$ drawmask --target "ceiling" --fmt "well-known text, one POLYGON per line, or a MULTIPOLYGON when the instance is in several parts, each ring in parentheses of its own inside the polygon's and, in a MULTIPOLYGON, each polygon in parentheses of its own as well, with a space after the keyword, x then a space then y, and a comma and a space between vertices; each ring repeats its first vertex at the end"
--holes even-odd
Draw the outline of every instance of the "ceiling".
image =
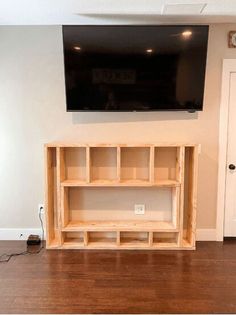
POLYGON ((0 0, 0 25, 40 25, 83 24, 167 24, 178 23, 182 24, 187 23, 236 23, 236 0, 0 0))

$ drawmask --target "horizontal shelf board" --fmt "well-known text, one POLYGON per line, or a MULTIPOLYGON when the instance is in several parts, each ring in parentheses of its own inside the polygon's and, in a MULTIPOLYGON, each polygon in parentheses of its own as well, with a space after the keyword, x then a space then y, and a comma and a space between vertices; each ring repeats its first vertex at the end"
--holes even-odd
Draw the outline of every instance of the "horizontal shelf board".
POLYGON ((89 249, 114 249, 118 248, 116 244, 110 243, 105 243, 105 242, 103 243, 92 242, 87 245, 85 247, 89 249))
POLYGON ((61 186, 68 187, 86 186, 89 184, 86 181, 77 179, 66 179, 68 180, 63 180, 65 181, 61 182, 61 186))
POLYGON ((125 186, 134 187, 132 186, 144 187, 149 186, 147 187, 154 186, 154 183, 153 183, 148 180, 131 179, 126 179, 128 180, 120 180, 122 181, 118 182, 118 186, 125 186))
POLYGON ((155 243, 154 241, 153 246, 154 247, 165 247, 163 248, 170 247, 178 247, 178 244, 173 242, 159 242, 155 243))
POLYGON ((180 182, 179 182, 175 180, 159 180, 152 182, 151 182, 147 180, 121 180, 121 181, 119 184, 119 185, 124 186, 148 186, 165 187, 175 187, 180 185, 180 182))
POLYGON ((114 180, 110 179, 98 179, 100 180, 96 179, 98 180, 91 180, 88 184, 88 186, 108 186, 106 185, 111 186, 109 185, 113 186, 115 186, 119 183, 118 182, 115 178, 114 180))
MULTIPOLYGON (((132 245, 132 246, 124 244, 120 246, 116 245, 112 246, 107 246, 107 244, 96 244, 96 246, 83 246, 83 247, 79 245, 75 246, 68 246, 66 245, 58 246, 57 249, 63 249, 67 250, 72 249, 87 249, 96 250, 100 249, 109 250, 140 250, 138 249, 147 250, 159 250, 163 251, 163 250, 167 251, 174 250, 195 250, 195 247, 187 247, 169 246, 165 247, 159 246, 160 247, 154 246, 146 246, 132 245)), ((48 249, 54 249, 49 246, 48 249)))
POLYGON ((61 185, 65 187, 105 187, 109 186, 120 187, 176 187, 180 185, 180 182, 179 182, 175 180, 161 180, 153 182, 141 180, 123 180, 119 182, 120 181, 114 180, 98 180, 92 181, 88 183, 86 181, 78 180, 66 180, 62 182, 61 181, 61 185))
POLYGON ((155 182, 154 181, 154 185, 156 185, 160 187, 175 187, 180 186, 180 182, 176 180, 159 180, 155 182))
POLYGON ((170 222, 148 221, 89 221, 85 222, 81 221, 71 221, 67 226, 62 229, 63 232, 67 232, 88 231, 134 231, 146 232, 153 231, 174 232, 178 232, 178 229, 174 227, 174 225, 170 222))
POLYGON ((76 180, 78 179, 74 180, 75 179, 71 180, 63 180, 65 181, 61 182, 61 186, 69 187, 80 186, 86 186, 87 184, 87 182, 82 180, 76 180))
POLYGON ((126 240, 122 242, 121 242, 119 247, 124 248, 122 247, 129 248, 147 248, 151 246, 146 242, 138 241, 133 241, 126 239, 128 240, 126 240))
POLYGON ((62 248, 69 249, 76 249, 81 248, 79 249, 85 248, 84 244, 79 242, 78 243, 70 242, 65 242, 64 244, 63 242, 62 248))
POLYGON ((90 143, 64 142, 55 142, 51 143, 48 143, 44 145, 47 147, 125 147, 154 147, 152 146, 159 147, 178 147, 182 146, 187 147, 191 147, 198 146, 198 144, 194 143, 174 142, 165 143, 160 142, 158 143, 132 143, 128 144, 114 143, 90 143))

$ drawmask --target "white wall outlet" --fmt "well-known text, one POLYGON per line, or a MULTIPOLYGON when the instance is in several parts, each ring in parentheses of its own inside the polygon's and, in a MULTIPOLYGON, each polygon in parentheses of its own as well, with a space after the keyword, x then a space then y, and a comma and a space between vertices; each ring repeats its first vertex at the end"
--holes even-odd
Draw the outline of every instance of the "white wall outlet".
POLYGON ((19 238, 20 239, 24 239, 25 237, 24 233, 20 233, 19 238))
POLYGON ((38 204, 38 213, 44 214, 44 204, 38 204))
POLYGON ((143 204, 135 204, 134 209, 135 214, 138 215, 144 215, 145 213, 145 205, 143 204))

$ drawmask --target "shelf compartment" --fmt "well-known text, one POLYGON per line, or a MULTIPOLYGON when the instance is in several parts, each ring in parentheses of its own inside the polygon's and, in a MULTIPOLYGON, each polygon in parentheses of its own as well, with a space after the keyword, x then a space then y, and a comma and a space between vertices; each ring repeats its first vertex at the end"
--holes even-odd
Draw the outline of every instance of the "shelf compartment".
POLYGON ((74 180, 82 182, 80 183, 85 183, 86 181, 86 147, 76 147, 68 148, 70 147, 66 148, 61 148, 61 177, 61 181, 68 180, 74 180))
MULTIPOLYGON (((87 221, 129 221, 127 222, 137 221, 172 222, 174 217, 175 208, 173 206, 173 191, 178 188, 135 187, 61 187, 61 199, 62 213, 61 215, 63 228, 71 222, 78 221, 86 222, 87 221), (135 204, 145 204, 145 215, 135 215, 134 208, 135 204), (163 199, 162 203, 158 202, 163 199)), ((174 221, 173 225, 177 225, 174 221)))
POLYGON ((78 232, 64 232, 62 233, 63 237, 62 236, 63 242, 63 247, 72 248, 83 247, 84 245, 84 232, 80 232, 76 231, 78 232))
POLYGON ((109 247, 116 247, 117 243, 117 232, 113 232, 111 231, 109 232, 88 232, 88 242, 87 246, 90 247, 106 248, 109 247))
POLYGON ((148 247, 149 245, 149 232, 130 232, 124 231, 126 232, 120 232, 120 244, 121 248, 123 246, 127 248, 128 247, 148 247))
POLYGON ((157 182, 163 180, 178 180, 177 175, 177 167, 179 148, 177 147, 155 147, 154 154, 154 182, 157 182))
POLYGON ((102 185, 104 182, 108 184, 108 183, 112 183, 118 180, 117 173, 117 148, 115 147, 91 147, 90 150, 90 178, 91 184, 97 184, 95 183, 102 185))
POLYGON ((121 159, 120 163, 121 167, 120 172, 121 182, 126 182, 131 181, 131 183, 135 181, 149 182, 150 180, 150 147, 121 147, 121 159))
POLYGON ((155 231, 178 231, 178 229, 170 222, 147 221, 85 221, 87 222, 79 221, 71 221, 61 230, 66 231, 142 231, 144 232, 148 230, 155 231))
POLYGON ((154 232, 153 235, 153 246, 162 247, 174 247, 178 246, 178 241, 179 233, 175 232, 154 232))

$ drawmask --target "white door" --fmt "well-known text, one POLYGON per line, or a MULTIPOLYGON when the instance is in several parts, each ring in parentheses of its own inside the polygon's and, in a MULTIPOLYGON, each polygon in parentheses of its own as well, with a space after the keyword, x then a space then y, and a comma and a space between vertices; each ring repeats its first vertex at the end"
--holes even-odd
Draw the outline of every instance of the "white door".
POLYGON ((224 235, 224 236, 229 237, 236 237, 236 73, 232 72, 230 76, 230 89, 229 98, 228 129, 228 135, 227 154, 226 177, 225 205, 224 235))

